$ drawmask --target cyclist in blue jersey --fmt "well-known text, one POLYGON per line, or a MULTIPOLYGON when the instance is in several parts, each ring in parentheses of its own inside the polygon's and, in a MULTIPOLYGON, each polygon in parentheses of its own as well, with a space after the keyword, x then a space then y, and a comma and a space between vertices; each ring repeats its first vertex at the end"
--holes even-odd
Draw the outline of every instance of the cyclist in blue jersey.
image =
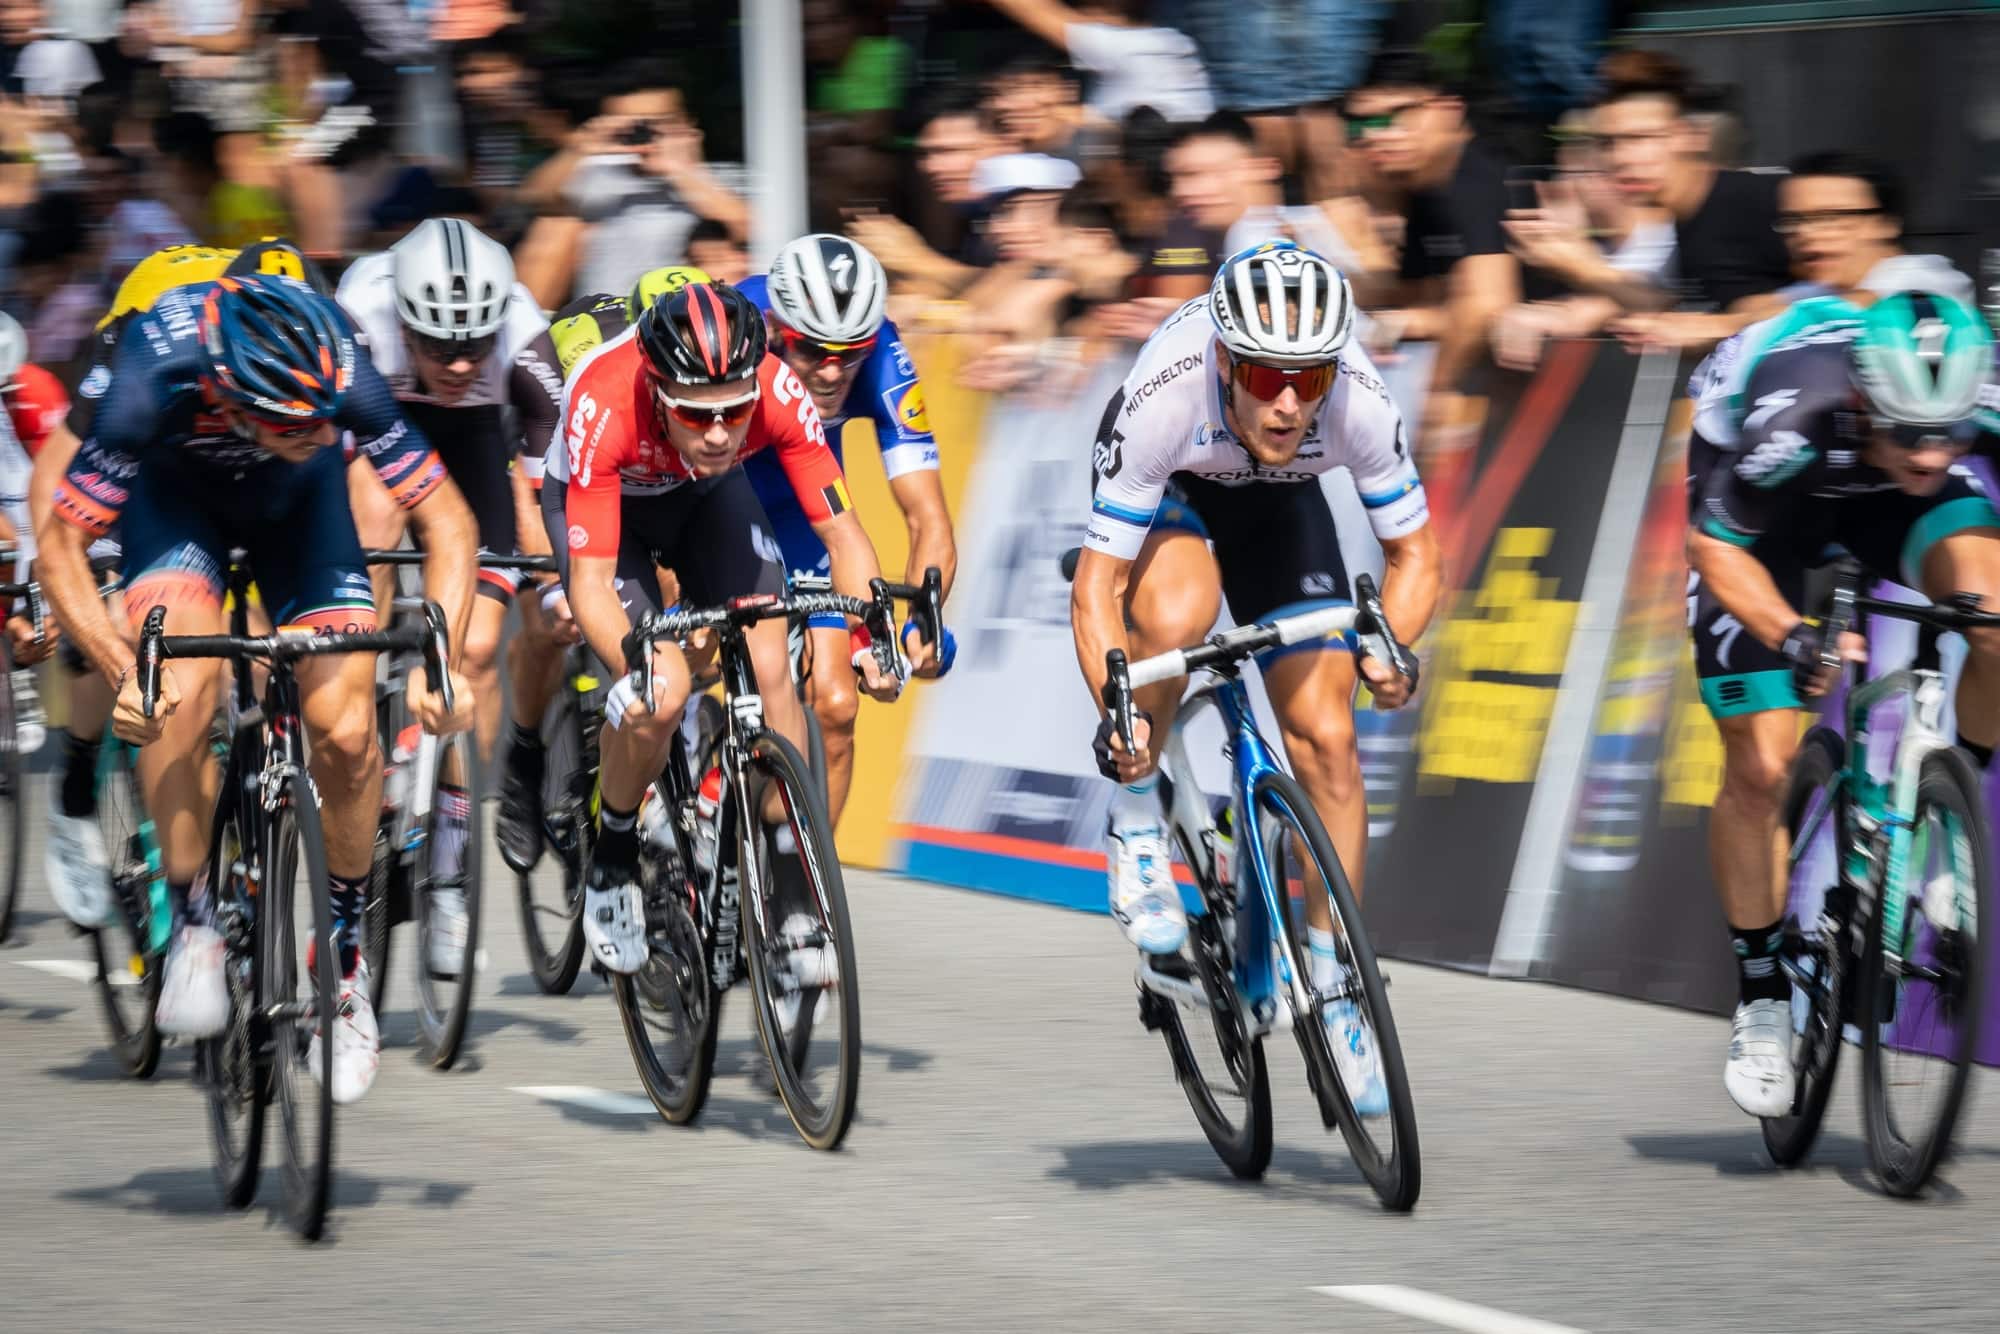
MULTIPOLYGON (((463 643, 476 570, 476 531, 469 508, 428 443, 407 421, 337 305, 291 278, 242 275, 169 290, 118 341, 106 389, 80 448, 55 491, 40 553, 43 583, 65 631, 112 686, 116 735, 138 747, 141 793, 160 835, 175 924, 157 1013, 163 1033, 204 1038, 220 1032, 229 1013, 222 954, 202 873, 217 774, 206 739, 217 701, 219 663, 195 658, 162 666, 155 716, 144 715, 131 637, 151 607, 166 606, 169 634, 222 633, 224 580, 232 548, 243 548, 274 624, 323 632, 374 629, 373 595, 349 507, 341 437, 348 432, 416 526, 428 554, 425 592, 445 608, 454 648, 463 643), (87 547, 117 522, 127 579, 122 625, 106 609, 90 571, 87 547)), ((338 1012, 320 1019, 334 1045, 333 1097, 349 1103, 367 1091, 378 1064, 379 1042, 359 950, 359 928, 381 799, 382 767, 375 732, 375 662, 370 654, 307 659, 297 670, 315 785, 320 798, 342 976, 338 1012)), ((463 730, 472 721, 469 690, 453 716, 427 681, 411 683, 412 711, 431 731, 463 730)))
MULTIPOLYGON (((882 265, 867 249, 841 236, 811 233, 786 245, 773 260, 768 276, 750 277, 736 286, 766 312, 772 348, 802 380, 821 418, 836 459, 841 457, 844 424, 858 418, 872 421, 886 476, 909 529, 909 549, 905 578, 914 584, 929 566, 940 568, 948 594, 955 573, 956 547, 939 471, 939 459, 914 361, 884 312, 888 283, 882 265)), ((824 738, 830 815, 838 822, 851 778, 858 696, 844 617, 813 619, 809 697, 824 738)), ((775 458, 768 450, 743 464, 773 526, 788 571, 824 577, 830 570, 829 558, 775 458)), ((950 666, 953 642, 947 633, 940 652, 906 625, 902 639, 919 675, 937 676, 950 666)))

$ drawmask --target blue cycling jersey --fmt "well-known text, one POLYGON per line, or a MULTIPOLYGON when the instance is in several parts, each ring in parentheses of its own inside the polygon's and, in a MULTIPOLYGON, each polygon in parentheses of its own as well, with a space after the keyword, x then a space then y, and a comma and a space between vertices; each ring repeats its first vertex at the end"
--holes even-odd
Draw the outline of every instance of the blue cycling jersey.
MULTIPOLYGON (((169 291, 121 337, 107 385, 86 437, 55 495, 54 512, 79 527, 101 536, 125 508, 144 461, 171 459, 194 486, 264 476, 273 489, 287 487, 291 472, 307 465, 286 463, 232 429, 222 412, 223 404, 204 383, 211 372, 198 327, 199 305, 213 284, 203 283, 169 291)), ((393 497, 405 508, 414 506, 444 481, 444 469, 423 435, 405 420, 387 383, 357 344, 353 384, 332 423, 353 436, 355 453, 370 460, 393 497)))
MULTIPOLYGON (((914 363, 893 322, 883 322, 876 347, 862 367, 837 414, 822 417, 830 446, 839 458, 845 421, 865 417, 874 423, 886 475, 892 478, 908 472, 938 468, 937 448, 928 423, 921 383, 914 363)), ((766 278, 760 274, 735 285, 767 313, 770 308, 766 278)))
MULTIPOLYGON (((921 383, 913 360, 892 322, 883 322, 876 347, 859 372, 837 414, 822 417, 829 444, 837 459, 841 457, 844 422, 865 417, 873 422, 886 476, 891 479, 913 472, 939 469, 937 445, 929 429, 921 383)), ((743 465, 772 524, 788 570, 823 575, 829 571, 829 557, 799 505, 787 477, 768 450, 746 459, 743 465)), ((735 285, 762 309, 769 312, 766 277, 758 275, 735 285)), ((844 625, 842 617, 816 618, 815 624, 844 625)))

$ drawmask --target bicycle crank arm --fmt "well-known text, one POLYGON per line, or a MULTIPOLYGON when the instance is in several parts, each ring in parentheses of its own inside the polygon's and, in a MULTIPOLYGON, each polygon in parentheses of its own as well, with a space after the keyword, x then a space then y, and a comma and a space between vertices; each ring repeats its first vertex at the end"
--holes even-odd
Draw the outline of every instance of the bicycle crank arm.
POLYGON ((1135 969, 1135 982, 1140 989, 1167 1000, 1192 1013, 1205 1014, 1211 1008, 1206 993, 1194 981, 1177 978, 1159 971, 1153 967, 1153 956, 1142 953, 1135 969))

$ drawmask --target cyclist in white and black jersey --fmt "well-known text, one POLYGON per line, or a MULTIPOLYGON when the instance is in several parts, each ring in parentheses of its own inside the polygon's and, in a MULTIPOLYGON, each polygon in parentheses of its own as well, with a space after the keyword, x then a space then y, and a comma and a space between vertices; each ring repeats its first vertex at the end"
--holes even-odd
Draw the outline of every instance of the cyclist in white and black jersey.
MULTIPOLYGON (((1135 659, 1196 642, 1212 628, 1221 595, 1239 624, 1348 601, 1348 577, 1320 477, 1340 467, 1350 470, 1385 555, 1384 603, 1394 629, 1412 639, 1428 625, 1441 588, 1440 556, 1400 413, 1365 353, 1351 338, 1355 312, 1347 280, 1326 260, 1289 242, 1274 241, 1239 252, 1222 265, 1209 296, 1185 304, 1143 346, 1133 369, 1106 406, 1094 448, 1095 492, 1073 590, 1072 619, 1080 665, 1095 700, 1104 684, 1106 651, 1120 647, 1135 659), (1199 520, 1206 542, 1172 513, 1183 506, 1199 520)), ((1291 765, 1321 814, 1356 889, 1365 866, 1366 808, 1352 717, 1358 667, 1380 708, 1402 707, 1416 686, 1387 663, 1352 657, 1349 643, 1337 638, 1274 650, 1258 659, 1291 765)), ((1124 753, 1105 719, 1094 742, 1100 770, 1117 782, 1108 827, 1112 911, 1137 947, 1152 953, 1177 952, 1187 927, 1163 834, 1155 761, 1185 683, 1177 679, 1138 692, 1140 754, 1124 753)), ((1328 1006, 1349 1088, 1367 1090, 1356 1101, 1386 1106, 1378 1068, 1355 1006, 1328 1006)), ((1314 894, 1307 909, 1315 988, 1332 988, 1338 966, 1328 906, 1314 894)))
MULTIPOLYGON (((336 293, 407 418, 430 441, 476 518, 482 555, 547 551, 546 536, 527 481, 538 474, 556 424, 562 379, 548 324, 531 294, 517 281, 509 251, 462 220, 441 217, 422 223, 385 252, 361 258, 345 272, 336 293)), ((509 573, 481 570, 463 661, 477 704, 477 739, 482 757, 490 757, 504 711, 498 661, 505 610, 522 581, 509 573)), ((561 653, 537 596, 521 598, 522 632, 513 643, 508 664, 516 727, 536 730, 560 669, 561 653)), ((407 518, 369 467, 359 460, 349 470, 350 499, 363 548, 392 548, 401 542, 407 518)), ((456 876, 471 795, 453 785, 441 793, 440 881, 456 876)), ((464 920, 458 900, 441 892, 432 899, 445 929, 432 931, 440 959, 455 957, 464 920)), ((378 612, 387 621, 392 571, 374 571, 378 612)))

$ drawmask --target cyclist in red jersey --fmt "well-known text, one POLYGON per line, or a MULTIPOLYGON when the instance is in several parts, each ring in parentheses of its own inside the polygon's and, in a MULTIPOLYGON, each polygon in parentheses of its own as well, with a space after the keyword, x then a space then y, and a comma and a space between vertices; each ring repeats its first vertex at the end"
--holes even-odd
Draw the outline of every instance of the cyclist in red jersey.
MULTIPOLYGON (((0 422, 0 547, 16 551, 14 566, 0 565, 0 583, 26 579, 35 548, 28 496, 32 462, 49 436, 68 417, 69 397, 58 379, 46 369, 26 361, 26 334, 12 317, 0 312, 0 400, 6 411, 0 422)), ((0 599, 0 621, 12 643, 14 665, 24 667, 41 661, 56 645, 56 629, 52 620, 41 627, 42 639, 37 643, 37 630, 19 608, 10 609, 0 599)))
MULTIPOLYGON (((655 650, 653 699, 640 699, 622 648, 628 626, 658 604, 654 560, 677 571, 683 599, 700 607, 782 588, 781 557, 771 527, 739 462, 759 449, 773 449, 815 532, 830 552, 833 583, 840 592, 863 598, 881 569, 872 545, 853 513, 843 476, 811 398, 794 373, 766 351, 766 325, 754 302, 727 285, 693 284, 657 298, 626 334, 595 349, 574 371, 565 389, 542 496, 552 544, 564 557, 564 581, 573 616, 591 647, 619 676, 606 701, 606 728, 601 737, 600 829, 586 883, 583 925, 593 956, 612 972, 633 973, 645 962, 644 914, 636 878, 636 814, 647 784, 663 767, 691 685, 686 657, 670 645, 655 650)), ((767 620, 747 635, 768 725, 802 745, 804 716, 791 687, 785 622, 767 620)), ((862 626, 850 630, 863 687, 879 699, 894 699, 900 684, 879 671, 862 626)), ((782 820, 774 794, 765 819, 782 820)))

